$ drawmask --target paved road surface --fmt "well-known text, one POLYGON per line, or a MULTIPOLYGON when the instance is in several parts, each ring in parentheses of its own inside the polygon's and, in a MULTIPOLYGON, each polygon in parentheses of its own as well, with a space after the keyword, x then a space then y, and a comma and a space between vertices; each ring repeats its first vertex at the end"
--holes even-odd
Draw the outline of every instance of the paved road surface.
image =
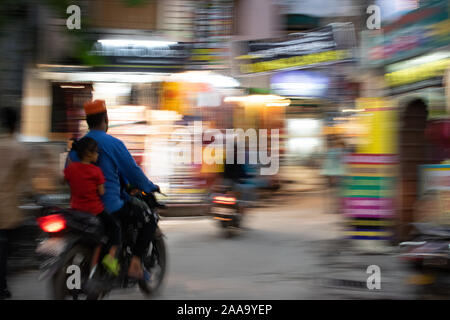
MULTIPOLYGON (((231 238, 225 238, 216 222, 207 217, 191 218, 165 218, 160 225, 167 238, 169 266, 166 281, 157 299, 330 299, 363 298, 371 299, 384 298, 410 298, 411 296, 402 284, 403 275, 391 257, 347 257, 339 252, 339 245, 334 239, 342 239, 342 219, 340 215, 326 213, 323 195, 319 192, 307 192, 296 195, 282 196, 270 200, 264 208, 252 208, 245 223, 246 229, 238 236, 231 238), (383 277, 383 289, 377 292, 362 288, 348 288, 348 286, 329 282, 330 279, 351 279, 363 282, 367 280, 366 267, 373 263, 381 265, 390 274, 383 277)), ((11 278, 10 284, 15 299, 49 299, 45 283, 37 281, 37 272, 29 272, 11 278)), ((107 299, 144 299, 138 289, 115 290, 107 299)))

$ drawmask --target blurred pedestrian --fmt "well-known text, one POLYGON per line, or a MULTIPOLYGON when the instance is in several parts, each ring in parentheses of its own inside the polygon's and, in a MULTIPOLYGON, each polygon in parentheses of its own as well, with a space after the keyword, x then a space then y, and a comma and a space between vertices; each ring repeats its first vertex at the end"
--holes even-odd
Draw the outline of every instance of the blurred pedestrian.
POLYGON ((342 139, 336 136, 331 136, 328 140, 328 149, 326 153, 321 172, 326 178, 327 182, 327 186, 331 194, 330 200, 334 201, 331 205, 331 212, 339 212, 339 197, 340 187, 342 183, 342 179, 345 174, 345 144, 342 139))
POLYGON ((12 108, 4 108, 0 110, 1 116, 2 130, 0 136, 0 239, 0 299, 10 298, 11 294, 8 289, 6 278, 7 261, 8 241, 11 236, 12 231, 20 225, 24 218, 19 208, 19 198, 23 190, 23 185, 28 182, 29 158, 25 146, 20 143, 16 138, 15 133, 18 120, 18 116, 16 110, 12 108))

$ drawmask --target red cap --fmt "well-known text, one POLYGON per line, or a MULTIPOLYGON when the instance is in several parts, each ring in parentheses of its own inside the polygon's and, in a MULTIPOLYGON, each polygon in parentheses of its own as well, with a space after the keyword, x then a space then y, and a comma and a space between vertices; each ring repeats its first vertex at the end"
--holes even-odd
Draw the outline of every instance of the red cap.
POLYGON ((95 100, 93 101, 89 101, 85 103, 84 104, 85 115, 90 115, 95 114, 102 113, 107 111, 105 101, 103 100, 95 100))

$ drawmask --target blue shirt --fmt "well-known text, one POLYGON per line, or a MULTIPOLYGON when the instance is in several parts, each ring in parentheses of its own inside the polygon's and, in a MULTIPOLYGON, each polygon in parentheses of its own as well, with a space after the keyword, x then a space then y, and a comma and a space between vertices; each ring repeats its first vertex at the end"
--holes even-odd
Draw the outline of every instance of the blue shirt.
MULTIPOLYGON (((112 213, 122 208, 128 197, 122 188, 120 180, 130 183, 135 187, 147 193, 154 191, 156 187, 145 175, 141 169, 136 163, 123 142, 101 130, 90 130, 86 137, 90 137, 97 142, 99 155, 98 160, 96 164, 100 167, 106 180, 105 185, 105 194, 101 197, 106 211, 112 213)), ((80 161, 75 151, 70 151, 69 155, 70 161, 80 161)))

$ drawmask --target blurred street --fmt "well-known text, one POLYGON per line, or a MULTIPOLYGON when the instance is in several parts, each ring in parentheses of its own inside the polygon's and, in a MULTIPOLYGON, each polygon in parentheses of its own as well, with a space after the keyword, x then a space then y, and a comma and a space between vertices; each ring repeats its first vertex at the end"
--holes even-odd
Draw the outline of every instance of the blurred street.
MULTIPOLYGON (((249 212, 245 225, 246 229, 229 239, 210 217, 164 218, 160 225, 167 238, 168 257, 169 265, 165 285, 156 299, 348 299, 360 298, 369 299, 405 299, 414 298, 404 285, 406 273, 393 255, 373 256, 357 256, 348 252, 348 246, 342 246, 342 215, 325 213, 323 191, 299 193, 295 195, 281 194, 259 208, 252 208, 249 212), (382 269, 382 290, 371 290, 340 284, 342 280, 367 282, 366 268, 371 264, 378 264, 382 269)), ((48 299, 45 282, 38 282, 38 272, 28 272, 11 278, 10 285, 16 299, 48 299)), ((126 290, 114 290, 108 299, 145 299, 137 288, 126 290)))
POLYGON ((12 298, 17 300, 78 298, 80 292, 93 299, 145 299, 139 288, 129 289, 129 278, 140 279, 141 289, 163 300, 250 299, 449 299, 450 289, 450 0, 5 0, 0 2, 0 201, 0 300, 12 298), (39 281, 38 267, 57 272, 53 280, 39 281), (78 273, 76 291, 68 282, 69 268, 78 273), (111 290, 111 282, 121 284, 111 290))

